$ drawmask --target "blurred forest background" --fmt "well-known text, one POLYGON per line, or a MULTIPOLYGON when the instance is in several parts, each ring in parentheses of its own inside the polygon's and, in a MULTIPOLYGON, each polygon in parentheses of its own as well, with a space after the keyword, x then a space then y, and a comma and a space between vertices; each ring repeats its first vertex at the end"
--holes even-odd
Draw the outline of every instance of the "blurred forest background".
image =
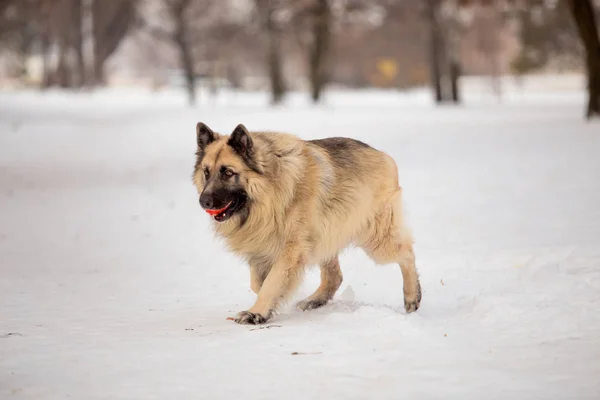
POLYGON ((214 95, 223 88, 252 91, 270 91, 272 103, 281 102, 288 91, 305 91, 314 102, 319 102, 327 87, 406 89, 429 86, 436 102, 461 102, 460 76, 488 76, 491 87, 501 95, 500 77, 510 76, 517 80, 526 74, 553 73, 578 73, 587 77, 589 94, 585 114, 589 117, 600 114, 600 47, 597 24, 600 14, 600 1, 596 0, 283 0, 0 0, 0 87, 53 87, 87 91, 106 86, 145 86, 157 91, 174 86, 184 89, 191 105, 197 101, 199 87, 214 95))

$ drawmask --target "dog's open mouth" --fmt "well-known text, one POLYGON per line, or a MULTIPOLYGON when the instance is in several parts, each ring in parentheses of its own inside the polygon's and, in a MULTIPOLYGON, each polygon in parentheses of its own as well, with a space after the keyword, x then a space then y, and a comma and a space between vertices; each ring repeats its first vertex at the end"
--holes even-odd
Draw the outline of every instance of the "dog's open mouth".
POLYGON ((220 209, 207 209, 206 212, 212 216, 213 216, 215 220, 220 222, 223 221, 230 216, 231 216, 229 212, 231 209, 234 202, 230 201, 226 206, 220 209))
POLYGON ((228 219, 239 209, 243 206, 245 202, 245 198, 240 198, 231 201, 222 208, 218 209, 207 209, 206 212, 212 216, 218 222, 222 222, 228 219))

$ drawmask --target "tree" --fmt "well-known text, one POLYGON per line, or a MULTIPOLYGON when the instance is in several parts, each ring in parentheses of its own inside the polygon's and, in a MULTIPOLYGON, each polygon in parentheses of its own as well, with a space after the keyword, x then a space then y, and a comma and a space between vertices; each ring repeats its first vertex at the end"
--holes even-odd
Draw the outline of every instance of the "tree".
MULTIPOLYGON (((160 24, 152 23, 147 19, 140 21, 141 29, 152 37, 176 48, 179 55, 179 66, 183 72, 189 104, 194 105, 196 101, 196 86, 199 74, 198 69, 199 59, 213 66, 204 68, 205 73, 214 79, 217 68, 219 53, 225 51, 240 28, 237 24, 230 21, 229 8, 229 2, 209 0, 162 0, 158 3, 161 16, 166 17, 160 24)), ((215 84, 212 89, 217 89, 215 84)))
POLYGON ((78 80, 75 85, 82 88, 86 82, 86 70, 83 46, 84 41, 83 28, 84 11, 83 0, 72 0, 71 19, 71 24, 72 28, 71 37, 71 44, 76 53, 78 76, 78 80))
POLYGON ((92 20, 93 26, 92 33, 94 45, 94 71, 94 84, 99 85, 106 83, 106 79, 104 67, 107 60, 113 54, 134 25, 136 14, 136 0, 116 0, 112 1, 98 0, 92 0, 92 20))
POLYGON ((311 98, 315 103, 320 101, 321 95, 324 87, 327 81, 326 58, 329 51, 331 39, 331 12, 328 0, 317 0, 317 4, 314 8, 313 15, 313 30, 312 41, 309 52, 309 77, 311 84, 311 98))
POLYGON ((179 65, 183 71, 188 99, 189 105, 194 105, 196 101, 196 78, 195 61, 192 52, 192 48, 190 36, 189 16, 191 8, 194 3, 192 0, 162 0, 161 5, 165 12, 172 27, 171 29, 163 27, 154 26, 146 21, 143 22, 142 28, 156 39, 169 43, 174 44, 179 54, 179 65))
POLYGON ((577 27, 578 32, 585 49, 588 92, 588 102, 586 110, 586 118, 600 117, 600 44, 594 9, 591 0, 566 0, 577 27))
MULTIPOLYGON (((82 87, 85 83, 86 71, 83 50, 83 33, 82 29, 83 9, 82 0, 54 0, 48 3, 51 7, 49 15, 48 13, 50 28, 50 39, 58 46, 58 62, 54 75, 49 83, 54 83, 64 88, 82 87)), ((43 50, 48 52, 48 46, 43 50)))
POLYGON ((330 1, 328 0, 309 0, 305 1, 300 1, 292 11, 295 34, 299 45, 307 55, 308 77, 310 88, 310 95, 313 102, 318 103, 321 99, 323 91, 329 79, 328 66, 331 51, 332 33, 334 22, 330 1))
POLYGON ((39 34, 38 1, 34 0, 0 0, 0 44, 2 47, 2 53, 8 57, 3 57, 6 62, 7 69, 12 76, 23 79, 27 77, 26 59, 34 53, 39 34))
POLYGON ((429 49, 430 55, 430 68, 431 80, 434 92, 435 100, 438 103, 442 103, 445 99, 442 89, 441 53, 443 46, 440 23, 439 24, 438 14, 439 0, 428 0, 427 5, 427 11, 430 27, 430 45, 429 49))
POLYGON ((278 25, 275 19, 275 14, 281 6, 282 0, 255 0, 256 5, 260 18, 260 22, 267 47, 266 65, 267 65, 270 83, 272 102, 274 104, 280 103, 283 99, 286 89, 284 82, 281 49, 281 29, 278 25))
POLYGON ((18 58, 25 60, 31 56, 40 55, 42 60, 42 88, 58 85, 64 88, 82 87, 88 78, 84 48, 86 34, 83 29, 83 20, 91 12, 93 23, 92 40, 94 47, 94 66, 94 84, 105 84, 104 65, 107 59, 112 55, 129 32, 134 20, 136 0, 117 0, 108 2, 97 0, 0 0, 0 41, 8 39, 7 47, 16 54, 18 58))
POLYGON ((196 101, 196 72, 189 42, 188 26, 185 14, 191 2, 190 0, 169 0, 167 3, 171 17, 175 24, 175 29, 172 35, 174 43, 177 45, 180 55, 180 60, 184 73, 187 91, 190 105, 194 105, 196 101))
POLYGON ((461 35, 464 27, 458 16, 460 9, 460 2, 455 0, 451 1, 446 0, 446 14, 443 23, 445 27, 446 37, 446 50, 448 61, 448 80, 450 95, 450 100, 454 103, 460 103, 461 99, 459 83, 458 83, 461 73, 461 65, 459 53, 461 35))
POLYGON ((481 1, 475 5, 475 17, 472 26, 472 28, 476 35, 476 49, 487 61, 488 67, 490 74, 492 88, 498 99, 501 95, 501 82, 500 53, 502 49, 502 45, 500 37, 504 22, 500 11, 495 1, 489 2, 481 1))
POLYGON ((458 45, 461 27, 460 23, 456 16, 460 5, 454 0, 427 0, 426 11, 430 32, 429 43, 430 75, 436 103, 450 102, 459 103, 461 99, 458 81, 461 69, 458 53, 458 45))
POLYGON ((565 1, 553 2, 549 3, 543 0, 515 0, 508 12, 509 17, 519 25, 519 37, 521 50, 512 63, 512 68, 515 72, 520 74, 541 69, 552 63, 560 68, 571 68, 580 66, 580 60, 583 55, 578 34, 573 22, 571 14, 565 1))

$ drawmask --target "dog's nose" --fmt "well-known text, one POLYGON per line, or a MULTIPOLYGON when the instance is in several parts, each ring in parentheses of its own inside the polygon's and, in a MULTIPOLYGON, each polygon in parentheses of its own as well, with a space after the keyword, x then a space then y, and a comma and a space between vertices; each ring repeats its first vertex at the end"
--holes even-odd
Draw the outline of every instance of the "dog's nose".
POLYGON ((213 207, 213 196, 205 193, 200 196, 199 201, 200 204, 203 209, 212 209, 213 207))

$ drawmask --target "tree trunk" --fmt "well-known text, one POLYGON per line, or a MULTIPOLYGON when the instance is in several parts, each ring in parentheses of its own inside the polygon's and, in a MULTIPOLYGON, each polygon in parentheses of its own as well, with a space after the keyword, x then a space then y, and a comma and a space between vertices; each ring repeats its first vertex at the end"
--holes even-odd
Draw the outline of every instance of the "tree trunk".
POLYGON ((457 104, 460 103, 460 97, 459 92, 458 81, 460 74, 460 67, 457 61, 453 60, 450 65, 450 79, 451 91, 452 101, 457 104))
POLYGON ((105 58, 104 55, 105 51, 103 49, 104 45, 103 34, 103 28, 106 10, 102 8, 102 6, 99 0, 92 0, 91 6, 92 18, 93 55, 92 85, 96 86, 105 84, 104 67, 105 58))
POLYGON ((100 86, 102 86, 106 84, 106 80, 104 70, 104 62, 106 61, 99 57, 94 57, 93 83, 93 85, 100 86))
POLYGON ((177 44, 180 50, 180 55, 182 66, 184 70, 187 93, 188 93, 189 104, 193 106, 196 102, 196 78, 192 59, 189 48, 185 40, 181 40, 177 39, 177 44))
POLYGON ((50 33, 50 17, 49 19, 51 4, 42 0, 39 4, 39 8, 37 16, 37 22, 40 28, 40 33, 39 37, 40 41, 42 68, 42 78, 40 84, 40 89, 48 89, 51 85, 51 76, 50 53, 51 40, 50 33))
MULTIPOLYGON (((69 22, 68 18, 62 21, 57 33, 58 39, 58 62, 55 73, 56 81, 57 85, 62 88, 67 88, 71 87, 71 72, 68 60, 69 52, 69 40, 70 27, 68 23, 69 22)), ((63 14, 66 11, 63 7, 63 14)))
POLYGON ((92 13, 92 30, 94 42, 94 80, 96 85, 101 85, 106 83, 104 67, 105 63, 118 47, 127 34, 134 21, 135 13, 135 0, 125 0, 113 1, 93 0, 91 5, 92 13))
POLYGON ((66 48, 62 45, 60 45, 59 54, 59 59, 57 67, 55 72, 56 82, 60 88, 69 88, 70 86, 69 73, 69 69, 67 64, 66 55, 66 48))
POLYGON ((190 47, 189 47, 186 34, 187 28, 185 19, 183 13, 183 9, 182 11, 174 14, 176 25, 175 42, 179 49, 181 65, 184 71, 187 92, 190 105, 194 105, 196 101, 196 78, 194 65, 190 47))
POLYGON ((81 88, 85 85, 86 75, 83 46, 83 28, 84 8, 81 0, 73 0, 73 22, 72 26, 73 32, 73 46, 76 54, 77 62, 77 80, 75 83, 76 86, 81 88))
POLYGON ((445 27, 445 37, 444 44, 448 51, 448 67, 450 99, 454 104, 459 104, 461 100, 459 83, 459 79, 461 74, 460 51, 461 31, 461 23, 458 16, 459 10, 456 6, 452 9, 452 14, 448 19, 444 21, 445 27))
POLYGON ((279 31, 273 18, 274 8, 272 5, 272 1, 268 1, 268 4, 261 3, 261 7, 265 9, 260 11, 264 13, 264 21, 266 32, 268 47, 268 54, 267 61, 268 65, 271 89, 272 101, 274 105, 282 102, 286 90, 283 77, 280 38, 279 31))
POLYGON ((316 103, 320 101, 322 91, 326 83, 325 59, 329 48, 331 36, 330 28, 331 12, 327 0, 318 0, 317 7, 315 13, 313 40, 310 56, 310 65, 311 99, 316 103))
POLYGON ((427 8, 430 28, 430 66, 431 82, 433 87, 436 103, 442 103, 444 100, 442 89, 441 62, 440 57, 442 49, 442 41, 439 22, 437 16, 438 0, 428 0, 427 8))
POLYGON ((44 28, 41 33, 40 38, 42 62, 42 70, 41 89, 45 89, 50 87, 51 83, 51 77, 50 54, 50 40, 49 35, 46 29, 44 28))
POLYGON ((585 48, 586 56, 586 63, 588 87, 588 103, 586 111, 586 118, 600 117, 600 42, 594 12, 594 8, 590 0, 566 0, 576 24, 579 35, 585 48))

